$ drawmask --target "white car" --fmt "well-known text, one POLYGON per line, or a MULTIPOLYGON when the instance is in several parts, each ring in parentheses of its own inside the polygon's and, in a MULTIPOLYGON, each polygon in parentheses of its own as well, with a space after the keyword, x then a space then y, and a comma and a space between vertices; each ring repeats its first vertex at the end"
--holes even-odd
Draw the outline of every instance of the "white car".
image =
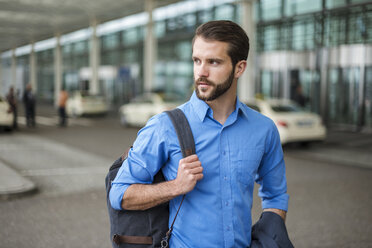
POLYGON ((13 125, 13 114, 10 110, 10 106, 8 102, 4 98, 0 97, 0 127, 5 128, 9 130, 11 130, 13 125))
POLYGON ((69 116, 80 116, 85 115, 102 114, 107 113, 108 109, 108 105, 105 100, 104 96, 95 95, 81 94, 83 93, 77 91, 72 94, 68 99, 66 103, 66 111, 69 116))
POLYGON ((307 112, 302 109, 295 103, 289 100, 283 99, 271 99, 269 100, 255 100, 247 101, 246 104, 253 109, 272 119, 276 125, 280 135, 281 143, 284 144, 294 142, 299 142, 306 144, 312 141, 323 141, 326 137, 326 128, 323 124, 321 118, 318 114, 307 112))
POLYGON ((122 105, 119 110, 120 123, 125 126, 132 126, 143 127, 146 123, 151 117, 164 111, 174 109, 182 103, 177 101, 164 99, 157 93, 145 93, 133 99, 130 103, 122 105))

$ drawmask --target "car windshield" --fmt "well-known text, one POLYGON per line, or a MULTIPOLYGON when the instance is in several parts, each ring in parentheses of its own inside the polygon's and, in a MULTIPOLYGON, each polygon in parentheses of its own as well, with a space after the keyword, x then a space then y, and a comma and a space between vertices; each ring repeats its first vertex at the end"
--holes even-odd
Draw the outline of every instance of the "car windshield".
POLYGON ((278 105, 272 105, 271 107, 274 112, 281 112, 279 113, 286 112, 300 112, 301 110, 300 108, 295 105, 289 104, 282 104, 278 105))

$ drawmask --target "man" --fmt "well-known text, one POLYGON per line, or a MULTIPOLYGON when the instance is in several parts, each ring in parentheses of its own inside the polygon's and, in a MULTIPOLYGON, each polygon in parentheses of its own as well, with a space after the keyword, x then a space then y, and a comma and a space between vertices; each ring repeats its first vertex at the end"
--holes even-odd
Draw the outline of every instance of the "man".
POLYGON ((15 87, 11 86, 8 93, 6 97, 8 102, 10 106, 10 111, 12 111, 13 115, 13 126, 12 124, 13 129, 18 129, 17 118, 17 100, 16 96, 14 92, 14 88, 15 87))
POLYGON ((163 113, 151 118, 145 127, 141 129, 135 142, 112 185, 110 199, 112 206, 117 209, 146 209, 170 200, 170 220, 173 220, 183 194, 187 194, 175 223, 170 242, 170 247, 249 247, 251 243, 251 212, 254 182, 261 184, 259 195, 262 199, 263 210, 275 212, 285 220, 288 203, 288 196, 286 192, 285 166, 279 137, 276 127, 271 120, 252 110, 238 100, 237 93, 237 80, 244 72, 249 49, 249 41, 245 32, 235 23, 228 21, 213 21, 204 24, 197 29, 193 42, 193 51, 195 91, 190 100, 179 107, 185 114, 189 120, 196 144, 196 154, 183 159, 176 134, 167 115, 163 113), (161 169, 167 181, 159 184, 151 184, 153 177, 161 169))
POLYGON ((68 99, 68 94, 67 92, 63 87, 59 95, 58 109, 59 117, 59 126, 64 127, 68 124, 67 123, 66 119, 67 119, 65 107, 66 107, 66 103, 68 99))
POLYGON ((26 118, 27 127, 35 127, 35 108, 36 100, 34 95, 32 91, 32 87, 31 84, 27 84, 26 86, 26 90, 24 92, 23 97, 23 101, 25 106, 26 118))

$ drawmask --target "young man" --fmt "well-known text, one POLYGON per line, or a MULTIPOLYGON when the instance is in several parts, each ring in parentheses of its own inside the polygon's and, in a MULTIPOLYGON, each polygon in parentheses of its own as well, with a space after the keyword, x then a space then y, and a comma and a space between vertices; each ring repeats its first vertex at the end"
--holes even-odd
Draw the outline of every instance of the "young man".
POLYGON ((24 92, 23 96, 23 100, 25 107, 26 119, 27 127, 35 127, 36 124, 35 119, 35 109, 36 101, 34 93, 32 91, 32 87, 30 83, 26 85, 26 89, 24 92))
POLYGON ((14 87, 12 86, 11 86, 8 93, 6 97, 9 104, 12 112, 13 114, 13 126, 12 124, 13 129, 18 129, 17 118, 17 98, 14 91, 14 87))
POLYGON ((174 226, 169 247, 249 247, 251 243, 251 212, 254 184, 255 180, 261 185, 259 193, 264 211, 275 212, 285 219, 288 203, 288 197, 286 190, 285 166, 278 132, 273 122, 240 102, 237 96, 237 80, 244 72, 249 49, 249 40, 243 29, 231 21, 212 21, 202 25, 197 29, 193 42, 193 51, 195 91, 190 100, 179 107, 186 115, 194 135, 197 154, 183 159, 177 137, 170 120, 164 112, 150 119, 147 124, 140 132, 129 154, 112 185, 110 196, 111 203, 114 208, 131 210, 146 209, 170 200, 170 220, 173 220, 183 194, 187 194, 174 226), (161 169, 167 181, 159 184, 151 184, 153 177, 161 169))

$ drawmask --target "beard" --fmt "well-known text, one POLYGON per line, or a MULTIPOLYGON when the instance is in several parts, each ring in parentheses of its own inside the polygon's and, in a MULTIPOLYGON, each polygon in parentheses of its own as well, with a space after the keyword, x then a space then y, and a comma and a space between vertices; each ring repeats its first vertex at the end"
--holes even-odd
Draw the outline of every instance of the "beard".
POLYGON ((229 76, 222 84, 216 85, 216 83, 208 80, 204 77, 201 77, 196 80, 195 80, 194 84, 197 97, 201 100, 206 101, 212 101, 216 99, 225 93, 229 90, 234 80, 234 69, 233 69, 229 76), (201 95, 201 93, 198 87, 198 83, 199 83, 202 82, 208 85, 213 87, 212 91, 207 95, 201 95))

